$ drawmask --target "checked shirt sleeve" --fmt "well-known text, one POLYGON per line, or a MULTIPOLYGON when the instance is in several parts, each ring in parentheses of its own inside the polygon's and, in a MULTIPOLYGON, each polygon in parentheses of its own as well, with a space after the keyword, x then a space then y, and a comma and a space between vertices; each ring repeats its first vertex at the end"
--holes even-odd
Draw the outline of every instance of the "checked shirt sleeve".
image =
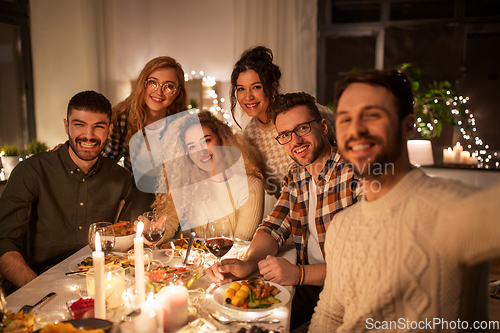
POLYGON ((280 249, 284 244, 292 232, 291 218, 294 214, 292 206, 296 199, 292 192, 291 194, 288 184, 289 180, 289 176, 286 175, 284 185, 283 183, 282 193, 274 207, 273 211, 266 217, 264 219, 262 223, 257 229, 256 233, 264 232, 270 234, 277 242, 280 249))

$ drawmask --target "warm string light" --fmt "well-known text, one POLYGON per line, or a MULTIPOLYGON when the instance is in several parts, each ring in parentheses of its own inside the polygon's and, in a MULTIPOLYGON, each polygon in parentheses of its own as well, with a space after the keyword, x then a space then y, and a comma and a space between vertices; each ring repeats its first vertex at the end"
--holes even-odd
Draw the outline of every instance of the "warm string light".
MULTIPOLYGON (((190 75, 186 73, 184 75, 184 80, 187 82, 191 80, 197 79, 201 78, 203 87, 207 88, 208 97, 207 100, 211 100, 212 104, 205 108, 206 108, 216 116, 219 117, 219 112, 222 117, 224 122, 231 128, 234 124, 230 121, 232 117, 229 111, 224 109, 219 106, 219 103, 225 103, 225 98, 219 97, 215 89, 217 83, 215 77, 211 76, 204 76, 204 71, 195 72, 197 71, 192 70, 190 75)), ((201 111, 197 108, 190 111, 191 114, 198 113, 201 111)), ((190 110, 193 105, 189 105, 190 110)), ((235 131, 233 128, 233 132, 235 131)))
MULTIPOLYGON (((457 121, 462 138, 466 141, 465 147, 473 150, 472 155, 478 158, 478 167, 490 168, 489 162, 493 162, 493 159, 498 156, 497 152, 489 152, 489 145, 484 142, 477 133, 476 120, 473 113, 469 109, 465 109, 465 119, 461 119, 457 121)), ((459 103, 464 104, 469 101, 469 97, 458 96, 454 98, 453 104, 455 107, 459 103)), ((459 116, 459 111, 453 108, 451 112, 455 117, 459 116)), ((500 167, 500 163, 496 161, 493 166, 498 169, 500 167)))

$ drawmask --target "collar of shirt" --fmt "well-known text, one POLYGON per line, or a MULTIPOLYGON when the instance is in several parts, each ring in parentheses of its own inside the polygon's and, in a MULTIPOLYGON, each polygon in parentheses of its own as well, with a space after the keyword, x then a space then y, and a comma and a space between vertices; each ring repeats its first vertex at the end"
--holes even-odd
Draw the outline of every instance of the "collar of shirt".
POLYGON ((99 154, 99 156, 96 162, 91 170, 85 175, 78 166, 74 163, 69 154, 70 145, 69 147, 69 141, 66 141, 63 147, 57 150, 58 153, 62 161, 67 172, 71 174, 79 180, 90 177, 96 173, 100 168, 102 164, 102 158, 99 154))
MULTIPOLYGON (((331 153, 327 161, 323 167, 319 175, 319 179, 318 184, 319 185, 323 179, 327 182, 330 181, 331 178, 336 169, 337 164, 341 161, 341 156, 338 152, 337 146, 335 142, 330 142, 331 146, 331 153)), ((296 169, 295 177, 296 176, 295 181, 300 182, 298 181, 306 180, 313 177, 307 170, 305 166, 295 163, 294 165, 296 169)))

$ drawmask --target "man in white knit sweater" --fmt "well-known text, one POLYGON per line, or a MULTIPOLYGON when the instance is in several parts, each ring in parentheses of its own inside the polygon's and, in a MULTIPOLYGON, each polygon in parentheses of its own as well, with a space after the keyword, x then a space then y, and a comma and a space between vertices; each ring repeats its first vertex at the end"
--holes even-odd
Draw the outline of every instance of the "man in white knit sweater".
POLYGON ((342 156, 364 180, 365 196, 358 204, 348 208, 336 215, 326 234, 325 250, 327 269, 325 284, 309 328, 309 332, 360 332, 376 330, 391 331, 445 332, 466 329, 477 330, 487 328, 494 332, 500 329, 497 322, 487 323, 487 282, 489 267, 486 261, 500 256, 500 231, 493 212, 500 190, 498 186, 484 192, 453 181, 429 177, 409 163, 406 141, 412 136, 414 128, 413 99, 411 82, 403 73, 394 70, 358 72, 352 74, 336 85, 336 133, 339 150, 342 156))

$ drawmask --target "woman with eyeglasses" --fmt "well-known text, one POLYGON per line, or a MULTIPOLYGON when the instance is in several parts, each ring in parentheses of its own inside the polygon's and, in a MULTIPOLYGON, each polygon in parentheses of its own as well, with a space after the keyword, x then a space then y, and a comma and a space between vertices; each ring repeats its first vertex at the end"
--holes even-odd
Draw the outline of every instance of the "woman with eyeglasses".
MULTIPOLYGON (((274 125, 270 119, 271 112, 275 103, 276 97, 279 93, 279 82, 281 78, 281 70, 273 61, 273 53, 268 47, 258 46, 245 51, 235 65, 231 77, 231 86, 230 93, 231 111, 234 119, 236 106, 238 104, 246 114, 252 118, 244 130, 244 134, 247 140, 261 152, 267 167, 266 176, 266 183, 269 187, 268 193, 278 197, 281 191, 281 183, 293 161, 276 139, 277 133, 274 125)), ((326 107, 317 104, 321 114, 327 121, 329 132, 328 137, 330 141, 335 139, 333 127, 335 121, 333 112, 326 107)))
MULTIPOLYGON (((124 157, 124 167, 130 172, 146 174, 151 167, 150 156, 150 150, 154 149, 156 145, 141 145, 139 149, 129 150, 130 139, 140 130, 149 143, 160 142, 162 135, 165 131, 166 117, 187 110, 187 95, 185 87, 184 72, 180 64, 173 58, 166 56, 160 56, 149 61, 143 68, 134 84, 131 94, 123 101, 117 104, 113 109, 113 130, 108 144, 102 155, 117 161, 124 157)), ((136 189, 132 211, 132 217, 137 216, 148 210, 154 199, 154 193, 145 193, 136 189)))
POLYGON ((102 155, 117 161, 124 156, 124 166, 128 171, 132 172, 131 160, 129 148, 129 140, 133 135, 147 126, 176 113, 187 110, 187 95, 185 87, 184 72, 180 64, 173 58, 166 56, 161 56, 151 60, 144 66, 135 83, 130 96, 113 108, 113 131, 108 144, 102 155))

